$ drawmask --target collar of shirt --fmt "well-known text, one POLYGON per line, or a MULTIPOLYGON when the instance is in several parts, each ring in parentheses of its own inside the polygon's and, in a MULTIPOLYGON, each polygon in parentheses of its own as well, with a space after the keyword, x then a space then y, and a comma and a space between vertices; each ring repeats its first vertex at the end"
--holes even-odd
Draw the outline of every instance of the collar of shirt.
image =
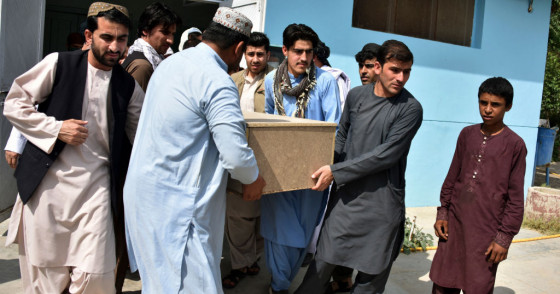
POLYGON ((304 74, 300 74, 296 79, 295 77, 292 73, 288 72, 288 73, 292 87, 294 87, 301 82, 304 76, 304 74))
POLYGON ((263 79, 265 74, 266 68, 264 70, 258 74, 255 78, 251 78, 248 74, 249 72, 247 69, 244 73, 245 84, 251 84, 255 83, 260 80, 263 79))
POLYGON ((195 47, 193 47, 197 50, 200 50, 209 54, 214 58, 215 58, 217 62, 222 69, 227 72, 228 68, 227 64, 223 61, 219 55, 209 46, 203 42, 201 42, 195 47))

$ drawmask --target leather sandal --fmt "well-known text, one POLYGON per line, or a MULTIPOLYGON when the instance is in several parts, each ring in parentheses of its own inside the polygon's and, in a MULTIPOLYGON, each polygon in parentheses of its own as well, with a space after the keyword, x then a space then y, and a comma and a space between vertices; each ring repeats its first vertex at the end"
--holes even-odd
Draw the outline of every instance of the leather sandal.
POLYGON ((260 270, 260 266, 255 262, 250 266, 246 267, 246 274, 250 276, 254 276, 259 274, 260 270))
POLYGON ((231 270, 229 274, 223 279, 222 280, 222 284, 223 288, 230 289, 235 288, 243 278, 245 278, 247 274, 240 270, 231 270))
POLYGON ((328 294, 342 292, 350 292, 352 288, 351 284, 345 281, 332 281, 329 285, 329 287, 325 293, 328 294))

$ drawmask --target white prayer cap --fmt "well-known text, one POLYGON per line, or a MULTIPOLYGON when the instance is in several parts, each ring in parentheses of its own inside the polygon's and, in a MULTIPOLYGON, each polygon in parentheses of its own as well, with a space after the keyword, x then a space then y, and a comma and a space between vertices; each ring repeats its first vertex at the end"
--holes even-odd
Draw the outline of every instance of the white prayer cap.
POLYGON ((186 34, 187 36, 192 33, 197 33, 202 34, 202 32, 196 27, 192 27, 188 29, 182 34, 186 34))
POLYGON ((227 7, 220 7, 213 18, 213 21, 222 25, 228 28, 243 34, 249 37, 251 32, 252 26, 253 26, 251 20, 244 15, 239 12, 227 7))
POLYGON ((179 47, 179 51, 182 51, 185 43, 188 39, 188 35, 192 33, 197 33, 202 34, 202 32, 196 27, 191 27, 183 32, 180 39, 179 47))

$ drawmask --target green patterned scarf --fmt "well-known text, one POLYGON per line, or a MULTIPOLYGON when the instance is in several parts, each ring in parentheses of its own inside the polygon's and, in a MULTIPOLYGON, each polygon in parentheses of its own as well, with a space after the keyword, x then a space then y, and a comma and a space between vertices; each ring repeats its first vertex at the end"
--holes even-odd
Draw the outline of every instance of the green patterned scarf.
POLYGON ((290 96, 296 97, 296 111, 291 115, 294 117, 305 118, 305 110, 307 106, 309 98, 309 92, 316 86, 316 70, 313 62, 311 65, 306 71, 305 75, 301 82, 296 87, 292 88, 290 78, 288 73, 287 58, 280 65, 275 74, 273 87, 275 99, 275 107, 279 115, 287 116, 283 105, 283 94, 290 96))

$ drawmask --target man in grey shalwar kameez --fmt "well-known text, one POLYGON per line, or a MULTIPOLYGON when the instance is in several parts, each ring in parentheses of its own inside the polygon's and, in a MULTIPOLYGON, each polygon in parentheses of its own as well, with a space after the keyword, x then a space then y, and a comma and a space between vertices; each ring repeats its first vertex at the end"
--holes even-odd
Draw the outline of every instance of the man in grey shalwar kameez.
POLYGON ((316 190, 325 190, 334 179, 328 211, 319 241, 316 258, 310 265, 303 282, 296 293, 325 293, 332 271, 337 264, 359 270, 353 289, 353 293, 383 293, 392 264, 399 252, 403 241, 405 212, 404 197, 406 161, 411 142, 422 122, 422 106, 404 87, 409 77, 413 61, 413 55, 404 43, 390 39, 382 45, 378 52, 378 59, 375 63, 375 72, 379 76, 377 82, 352 89, 349 93, 337 133, 334 165, 321 167, 312 177, 317 179, 316 190))

